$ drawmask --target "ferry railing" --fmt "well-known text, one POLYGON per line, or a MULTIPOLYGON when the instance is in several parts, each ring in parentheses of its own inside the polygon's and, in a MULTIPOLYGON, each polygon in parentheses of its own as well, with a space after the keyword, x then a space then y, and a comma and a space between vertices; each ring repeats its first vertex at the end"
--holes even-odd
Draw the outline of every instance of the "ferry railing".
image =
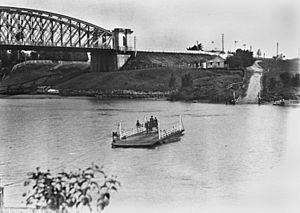
POLYGON ((120 139, 125 138, 123 137, 127 137, 138 134, 138 133, 142 133, 142 132, 146 131, 146 128, 143 126, 133 128, 125 130, 122 129, 122 126, 120 122, 119 125, 118 131, 120 139))
POLYGON ((158 131, 159 135, 159 139, 163 139, 173 134, 181 131, 184 130, 182 119, 181 115, 180 117, 179 115, 179 121, 178 125, 175 125, 167 129, 160 129, 160 125, 159 124, 159 129, 158 131))

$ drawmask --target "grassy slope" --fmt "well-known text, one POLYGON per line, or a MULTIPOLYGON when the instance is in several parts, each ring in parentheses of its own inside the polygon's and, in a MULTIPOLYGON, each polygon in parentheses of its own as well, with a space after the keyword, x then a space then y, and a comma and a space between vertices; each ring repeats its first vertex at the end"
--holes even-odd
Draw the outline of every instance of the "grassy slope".
MULTIPOLYGON (((299 59, 285 60, 263 59, 261 63, 260 64, 267 72, 264 73, 266 84, 270 81, 271 78, 274 78, 278 82, 276 86, 277 87, 272 90, 266 91, 263 92, 263 97, 264 95, 266 100, 270 100, 277 99, 281 97, 284 97, 288 99, 300 99, 300 90, 299 88, 290 86, 291 87, 286 87, 282 84, 280 82, 280 74, 287 72, 291 73, 293 75, 300 73, 300 63, 299 59)), ((267 85, 262 86, 267 87, 267 85)))
POLYGON ((0 84, 5 85, 15 83, 19 83, 32 80, 45 75, 52 75, 52 77, 43 82, 43 85, 49 85, 59 89, 86 90, 100 90, 104 91, 117 90, 155 91, 168 91, 181 88, 181 77, 188 73, 192 76, 193 82, 193 87, 188 89, 187 96, 191 99, 210 99, 219 100, 219 97, 224 97, 227 93, 226 86, 233 82, 239 82, 242 80, 241 71, 213 70, 201 70, 194 68, 188 68, 187 64, 197 63, 201 60, 212 57, 208 55, 194 54, 164 53, 139 52, 137 56, 129 61, 124 68, 128 69, 134 67, 154 67, 156 68, 150 68, 135 70, 127 70, 116 72, 109 72, 95 73, 87 72, 87 65, 66 65, 54 71, 50 70, 51 66, 31 65, 22 68, 13 73, 0 84), (172 74, 176 79, 175 88, 169 88, 169 82, 172 74), (180 69, 178 65, 184 65, 180 69), (165 66, 154 66, 158 64, 165 66))
POLYGON ((168 86, 171 73, 174 73, 177 79, 177 83, 180 84, 179 79, 182 75, 191 70, 187 69, 181 69, 159 68, 152 68, 150 69, 136 70, 116 72, 89 73, 84 74, 68 81, 62 84, 58 85, 58 88, 63 89, 69 88, 80 89, 112 90, 117 89, 122 90, 127 89, 141 91, 165 91, 169 90, 168 86))
POLYGON ((84 90, 90 90, 88 89, 105 91, 116 90, 126 90, 149 91, 170 91, 169 84, 172 73, 176 79, 175 89, 179 89, 181 86, 181 77, 187 73, 191 74, 193 81, 193 87, 190 92, 191 99, 210 99, 211 97, 222 96, 226 96, 226 86, 233 82, 237 82, 241 81, 241 72, 235 71, 236 72, 220 70, 202 70, 191 68, 167 68, 163 67, 147 69, 115 72, 89 73, 91 72, 78 71, 73 67, 70 72, 68 69, 55 72, 50 71, 47 67, 44 71, 36 70, 32 66, 31 69, 25 72, 16 72, 1 84, 6 84, 10 82, 19 83, 35 78, 38 76, 48 75, 52 73, 54 77, 49 79, 50 80, 42 85, 50 85, 56 88, 61 89, 84 90), (60 72, 60 76, 56 74, 60 72))
POLYGON ((37 65, 26 65, 25 67, 19 68, 13 72, 8 75, 4 80, 0 82, 0 86, 5 86, 10 85, 17 84, 30 81, 44 76, 53 74, 54 73, 50 72, 50 68, 54 66, 55 65, 43 65, 39 64, 37 65))
POLYGON ((215 102, 224 101, 224 98, 229 95, 226 86, 233 82, 240 82, 242 79, 242 72, 238 71, 204 70, 189 68, 180 69, 178 68, 150 68, 152 69, 135 70, 118 72, 102 73, 86 73, 56 86, 59 89, 74 89, 80 90, 89 89, 105 91, 114 90, 126 90, 149 91, 170 91, 169 84, 172 73, 176 80, 176 87, 171 89, 181 89, 181 77, 188 73, 192 76, 193 82, 193 87, 188 89, 185 93, 183 99, 189 99, 210 100, 215 102))
POLYGON ((269 75, 276 75, 280 74, 284 72, 298 73, 300 71, 299 68, 299 60, 295 59, 289 60, 281 60, 267 59, 263 59, 262 62, 259 63, 264 69, 269 71, 268 74, 269 75))
POLYGON ((187 64, 192 64, 200 62, 201 60, 213 58, 212 57, 211 55, 203 54, 174 53, 152 52, 148 52, 138 51, 136 57, 131 57, 131 58, 125 65, 122 69, 125 70, 132 70, 134 69, 145 68, 163 66, 173 67, 183 66, 187 66, 187 64))
POLYGON ((53 70, 50 69, 57 65, 56 63, 51 64, 53 65, 45 64, 29 64, 25 66, 19 68, 12 72, 7 76, 0 82, 0 87, 4 87, 10 85, 15 85, 22 84, 26 82, 30 82, 43 77, 46 76, 52 76, 46 84, 49 85, 55 85, 59 82, 62 82, 67 80, 74 76, 74 73, 78 74, 82 74, 87 67, 85 64, 81 65, 80 64, 72 65, 64 65, 57 69, 53 70))

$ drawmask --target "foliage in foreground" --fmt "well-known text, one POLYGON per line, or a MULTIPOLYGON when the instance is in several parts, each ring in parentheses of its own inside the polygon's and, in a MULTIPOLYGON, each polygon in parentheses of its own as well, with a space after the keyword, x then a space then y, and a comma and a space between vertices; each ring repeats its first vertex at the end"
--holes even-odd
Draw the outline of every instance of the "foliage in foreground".
POLYGON ((56 176, 52 176, 49 169, 47 172, 42 172, 39 167, 33 172, 28 173, 28 179, 24 182, 24 186, 32 186, 28 192, 23 194, 23 197, 26 197, 26 206, 35 206, 36 209, 50 209, 56 211, 66 212, 71 209, 88 208, 92 212, 94 208, 99 212, 105 208, 109 203, 111 191, 116 191, 120 184, 116 179, 116 176, 108 177, 104 172, 102 167, 93 164, 84 170, 79 170, 75 172, 61 172, 56 176))

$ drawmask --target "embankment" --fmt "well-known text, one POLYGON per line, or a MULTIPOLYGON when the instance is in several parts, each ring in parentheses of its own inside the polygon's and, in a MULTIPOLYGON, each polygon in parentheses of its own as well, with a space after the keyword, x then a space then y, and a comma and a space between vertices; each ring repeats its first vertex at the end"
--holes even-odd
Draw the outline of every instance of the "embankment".
POLYGON ((300 59, 282 60, 267 59, 263 59, 259 64, 262 66, 265 71, 263 74, 262 83, 262 96, 263 100, 268 101, 278 100, 282 98, 287 99, 300 99, 300 59))
POLYGON ((207 54, 186 53, 166 52, 152 52, 138 51, 136 55, 131 57, 129 61, 122 67, 122 70, 132 70, 149 68, 158 67, 175 67, 179 68, 186 67, 193 67, 198 63, 201 61, 212 58, 212 56, 207 54))
POLYGON ((243 81, 243 72, 239 70, 232 71, 224 69, 224 70, 205 69, 195 68, 197 63, 203 60, 211 58, 213 56, 201 54, 163 53, 152 52, 138 52, 137 56, 130 59, 120 72, 110 72, 94 73, 89 71, 85 64, 57 66, 57 64, 49 65, 45 66, 32 64, 21 67, 8 75, 1 81, 0 86, 2 93, 16 94, 35 93, 37 86, 48 86, 60 90, 61 94, 68 96, 82 95, 91 96, 99 95, 106 97, 118 96, 133 97, 171 96, 175 100, 205 100, 211 102, 223 102, 228 96, 232 95, 232 91, 228 91, 228 85, 237 82, 243 81), (183 85, 183 78, 190 77, 188 85, 183 85))

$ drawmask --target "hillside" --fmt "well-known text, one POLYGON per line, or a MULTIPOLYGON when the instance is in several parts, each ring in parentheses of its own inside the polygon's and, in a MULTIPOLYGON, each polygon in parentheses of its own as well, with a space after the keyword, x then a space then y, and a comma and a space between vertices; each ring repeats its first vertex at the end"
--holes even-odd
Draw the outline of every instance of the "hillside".
POLYGON ((125 90, 148 91, 168 91, 172 88, 169 87, 169 82, 172 75, 176 78, 173 90, 181 87, 181 77, 189 72, 193 79, 195 87, 199 87, 211 85, 215 82, 217 87, 222 87, 223 85, 227 85, 234 81, 240 80, 241 72, 238 71, 234 72, 215 70, 202 70, 191 68, 173 68, 163 67, 161 68, 151 68, 139 70, 135 70, 116 72, 90 73, 85 73, 61 84, 55 85, 59 89, 67 89, 71 88, 78 89, 112 90, 125 90))
POLYGON ((54 70, 52 69, 57 65, 41 67, 41 65, 29 65, 13 72, 0 83, 0 87, 4 88, 8 86, 11 90, 15 86, 18 90, 21 86, 23 89, 16 92, 21 93, 33 93, 39 85, 47 85, 60 90, 64 94, 70 95, 87 94, 96 94, 99 92, 104 92, 109 93, 115 90, 131 90, 145 92, 153 92, 157 91, 162 92, 179 91, 182 87, 182 77, 190 74, 193 84, 183 89, 189 93, 182 99, 188 99, 192 100, 196 99, 216 102, 223 101, 228 94, 227 86, 233 82, 240 82, 242 79, 242 71, 214 70, 203 70, 195 68, 161 67, 136 70, 130 70, 115 72, 108 72, 96 73, 88 72, 86 65, 81 65, 68 65, 62 66, 54 70), (173 83, 170 85, 171 78, 173 78, 173 83))
POLYGON ((285 60, 263 59, 260 64, 266 72, 264 74, 262 82, 263 86, 262 96, 266 101, 270 101, 282 98, 289 99, 300 99, 300 63, 299 59, 285 60))
POLYGON ((0 93, 21 93, 35 91, 38 85, 48 85, 53 86, 66 81, 70 79, 87 71, 89 67, 86 63, 78 63, 74 64, 70 63, 60 65, 54 62, 51 64, 45 64, 41 63, 33 64, 27 64, 16 69, 12 72, 2 78, 2 81, 0 81, 0 93))
POLYGON ((122 70, 131 70, 144 68, 159 67, 187 67, 190 65, 197 63, 206 59, 211 59, 212 57, 211 55, 205 54, 184 53, 160 52, 150 52, 138 51, 136 55, 137 56, 132 56, 128 62, 122 67, 122 70))

